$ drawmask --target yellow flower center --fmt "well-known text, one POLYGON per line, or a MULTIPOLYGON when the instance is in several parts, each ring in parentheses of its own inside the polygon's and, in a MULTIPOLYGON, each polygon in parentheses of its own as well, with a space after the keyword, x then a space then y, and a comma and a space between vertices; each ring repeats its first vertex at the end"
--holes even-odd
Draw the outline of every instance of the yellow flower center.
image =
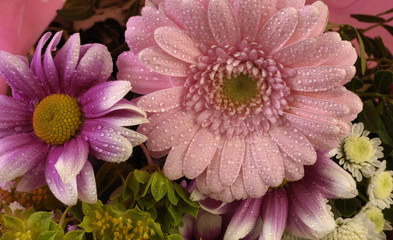
POLYGON ((391 193, 393 189, 393 181, 392 177, 388 172, 384 171, 376 177, 375 184, 373 191, 374 194, 376 198, 381 199, 386 199, 391 193))
POLYGON ((359 164, 372 161, 371 160, 371 158, 373 154, 373 147, 368 138, 364 136, 359 137, 355 136, 350 136, 345 139, 344 149, 346 157, 350 162, 354 163, 359 164))
POLYGON ((76 135, 83 121, 82 111, 77 99, 71 97, 71 96, 63 94, 53 94, 43 99, 36 107, 33 116, 33 125, 36 135, 45 142, 51 145, 61 145, 76 135))
POLYGON ((229 100, 234 102, 243 103, 247 103, 253 98, 257 96, 259 92, 257 84, 257 81, 244 74, 241 74, 236 77, 226 79, 222 85, 222 90, 225 97, 229 100))
POLYGON ((369 209, 365 210, 366 217, 375 224, 375 231, 378 233, 380 233, 383 229, 385 222, 384 216, 381 209, 380 209, 376 207, 370 207, 369 209))

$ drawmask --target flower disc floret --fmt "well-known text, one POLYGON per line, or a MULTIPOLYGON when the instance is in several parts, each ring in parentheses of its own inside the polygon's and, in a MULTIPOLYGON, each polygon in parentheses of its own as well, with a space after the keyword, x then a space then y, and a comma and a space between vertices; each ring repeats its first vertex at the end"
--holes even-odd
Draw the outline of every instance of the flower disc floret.
POLYGON ((33 125, 36 135, 42 140, 51 145, 60 145, 69 140, 77 134, 83 121, 83 115, 78 100, 68 95, 62 94, 54 94, 45 98, 39 103, 35 109, 33 117, 33 125))
POLYGON ((350 136, 346 138, 344 145, 344 150, 348 161, 358 164, 362 164, 364 162, 369 162, 372 160, 371 158, 373 154, 373 147, 368 138, 364 136, 357 137, 355 136, 350 136))
POLYGON ((383 229, 385 224, 384 214, 383 216, 382 210, 376 207, 370 207, 364 211, 368 219, 370 219, 375 225, 375 230, 378 234, 379 233, 384 230, 383 229))
POLYGON ((392 193, 393 187, 393 179, 391 175, 388 172, 384 171, 376 177, 374 184, 375 184, 373 192, 375 197, 377 198, 384 199, 388 197, 392 193))

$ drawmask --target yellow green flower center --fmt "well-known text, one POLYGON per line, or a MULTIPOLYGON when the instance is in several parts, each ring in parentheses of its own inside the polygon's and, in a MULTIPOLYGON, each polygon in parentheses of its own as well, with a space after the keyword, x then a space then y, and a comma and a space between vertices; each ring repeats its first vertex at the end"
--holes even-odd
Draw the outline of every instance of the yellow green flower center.
POLYGON ((53 94, 43 99, 36 107, 33 116, 33 124, 34 130, 37 136, 50 145, 61 145, 76 135, 83 121, 83 117, 81 108, 77 99, 71 97, 71 96, 63 94, 53 94))
POLYGON ((363 136, 357 137, 359 136, 350 136, 345 139, 344 149, 346 157, 350 162, 354 163, 359 164, 367 162, 371 162, 371 158, 373 154, 373 147, 371 143, 367 137, 363 136))
POLYGON ((364 211, 367 217, 371 221, 375 224, 375 231, 378 233, 380 233, 383 229, 385 223, 384 214, 383 216, 382 210, 376 207, 372 207, 364 211))
POLYGON ((373 191, 374 194, 376 198, 381 199, 386 199, 391 193, 393 189, 393 181, 392 177, 388 172, 384 171, 376 177, 375 184, 373 191))
POLYGON ((229 100, 234 102, 243 103, 247 103, 253 98, 257 96, 259 92, 257 84, 257 81, 244 74, 241 74, 236 77, 231 78, 227 79, 223 82, 222 87, 223 95, 229 100))

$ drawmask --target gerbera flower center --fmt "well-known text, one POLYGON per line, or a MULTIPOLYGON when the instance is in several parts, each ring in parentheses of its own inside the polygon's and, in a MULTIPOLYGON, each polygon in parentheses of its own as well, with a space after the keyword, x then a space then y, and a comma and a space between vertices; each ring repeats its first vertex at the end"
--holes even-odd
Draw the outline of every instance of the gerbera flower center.
POLYGON ((371 158, 373 154, 373 147, 368 138, 364 136, 359 137, 355 136, 350 136, 345 140, 344 149, 345 153, 348 160, 351 162, 359 164, 371 161, 371 158))
POLYGON ((225 80, 222 86, 222 90, 225 97, 229 100, 234 102, 245 103, 249 102, 251 99, 257 96, 259 92, 257 84, 257 81, 244 74, 240 74, 240 75, 225 80))
POLYGON ((76 135, 83 121, 83 117, 81 108, 77 99, 71 97, 71 96, 63 94, 54 94, 45 98, 39 103, 35 109, 33 117, 33 125, 36 135, 45 142, 51 145, 61 145, 76 135))
POLYGON ((383 172, 376 177, 375 186, 373 191, 376 198, 382 199, 386 199, 391 193, 393 189, 393 181, 392 177, 387 171, 383 172))

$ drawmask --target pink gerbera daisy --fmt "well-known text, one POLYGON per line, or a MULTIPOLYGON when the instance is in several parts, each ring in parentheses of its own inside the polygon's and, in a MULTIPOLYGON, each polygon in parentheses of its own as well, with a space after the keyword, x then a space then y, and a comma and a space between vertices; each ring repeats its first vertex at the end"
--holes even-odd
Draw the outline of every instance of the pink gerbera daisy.
POLYGON ((147 122, 144 112, 123 98, 132 89, 128 81, 107 81, 112 71, 112 59, 106 47, 100 44, 92 44, 80 45, 79 34, 73 34, 53 59, 51 54, 61 39, 61 32, 57 32, 49 43, 44 54, 43 61, 41 57, 43 47, 50 37, 51 33, 46 33, 39 41, 30 66, 24 58, 0 51, 0 73, 11 87, 13 92, 13 98, 0 95, 0 182, 6 182, 23 175, 17 187, 17 191, 29 191, 46 183, 57 198, 67 205, 76 204, 78 198, 86 202, 95 203, 97 199, 96 186, 93 169, 88 160, 89 153, 100 159, 111 162, 121 162, 129 158, 135 145, 139 145, 147 139, 144 135, 123 127, 147 122))
POLYGON ((342 86, 354 76, 357 54, 350 42, 342 41, 337 32, 322 33, 327 23, 328 12, 326 5, 319 1, 311 5, 304 6, 304 0, 148 0, 142 11, 142 16, 132 17, 127 24, 126 39, 131 51, 122 54, 118 59, 119 78, 128 80, 133 84, 135 93, 146 94, 138 102, 138 106, 149 113, 150 123, 139 128, 140 132, 148 136, 147 147, 156 156, 168 155, 164 168, 165 173, 171 180, 185 176, 191 179, 196 178, 198 186, 202 192, 218 199, 229 201, 264 195, 269 187, 281 185, 284 178, 291 181, 299 180, 304 174, 303 165, 312 165, 316 160, 316 149, 327 150, 337 146, 341 138, 349 133, 348 122, 354 119, 363 107, 360 99, 342 86))

